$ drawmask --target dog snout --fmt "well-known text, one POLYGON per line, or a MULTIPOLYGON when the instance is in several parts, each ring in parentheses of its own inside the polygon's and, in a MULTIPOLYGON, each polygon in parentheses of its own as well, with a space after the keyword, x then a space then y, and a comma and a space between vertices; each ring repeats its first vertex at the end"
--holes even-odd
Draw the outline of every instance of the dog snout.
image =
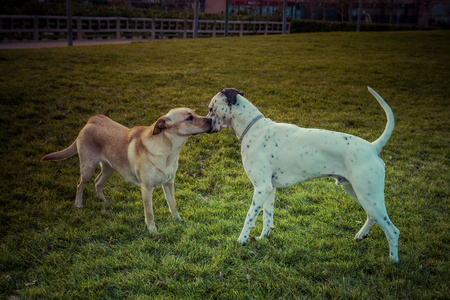
POLYGON ((216 129, 215 128, 214 120, 212 118, 208 118, 208 121, 207 121, 210 126, 210 130, 206 132, 209 133, 214 133, 219 131, 216 129))

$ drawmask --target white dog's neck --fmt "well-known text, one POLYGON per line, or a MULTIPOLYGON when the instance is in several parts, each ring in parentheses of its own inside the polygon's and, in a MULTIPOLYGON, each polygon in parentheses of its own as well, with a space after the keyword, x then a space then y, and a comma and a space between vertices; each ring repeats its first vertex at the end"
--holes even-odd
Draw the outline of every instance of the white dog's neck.
POLYGON ((261 116, 263 117, 262 113, 249 101, 245 98, 239 95, 238 94, 236 104, 232 107, 233 114, 233 118, 231 124, 231 126, 239 140, 241 140, 242 136, 245 132, 249 130, 252 125, 253 120, 261 116))

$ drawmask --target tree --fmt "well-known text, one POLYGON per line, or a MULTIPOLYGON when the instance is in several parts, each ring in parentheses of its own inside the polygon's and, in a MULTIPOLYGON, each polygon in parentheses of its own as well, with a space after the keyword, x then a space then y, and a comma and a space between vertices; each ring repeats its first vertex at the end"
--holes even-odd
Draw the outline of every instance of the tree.
POLYGON ((419 6, 423 7, 425 9, 425 13, 424 17, 426 18, 424 21, 425 25, 430 25, 430 20, 432 16, 431 15, 431 11, 433 6, 436 2, 436 0, 418 0, 419 2, 419 6))
POLYGON ((362 12, 363 0, 359 0, 358 14, 357 25, 357 32, 361 31, 360 30, 361 24, 361 16, 362 12))

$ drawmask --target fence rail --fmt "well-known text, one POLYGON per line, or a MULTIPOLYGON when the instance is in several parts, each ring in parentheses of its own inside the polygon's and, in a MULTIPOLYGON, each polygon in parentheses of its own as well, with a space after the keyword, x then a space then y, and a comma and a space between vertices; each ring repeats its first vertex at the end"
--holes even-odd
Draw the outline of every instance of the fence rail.
MULTIPOLYGON (((192 38, 194 33, 194 21, 189 19, 132 18, 114 17, 73 17, 72 21, 73 33, 73 38, 77 40, 103 38, 119 39, 134 38, 146 39, 169 38, 192 38)), ((34 16, 0 15, 0 40, 50 40, 67 39, 67 28, 68 22, 66 16, 34 16)), ((232 36, 238 36, 262 34, 283 34, 283 22, 257 21, 229 21, 228 34, 232 36)), ((213 37, 224 36, 225 30, 225 20, 199 20, 198 37, 213 37)), ((290 23, 286 22, 286 32, 290 31, 290 23)))

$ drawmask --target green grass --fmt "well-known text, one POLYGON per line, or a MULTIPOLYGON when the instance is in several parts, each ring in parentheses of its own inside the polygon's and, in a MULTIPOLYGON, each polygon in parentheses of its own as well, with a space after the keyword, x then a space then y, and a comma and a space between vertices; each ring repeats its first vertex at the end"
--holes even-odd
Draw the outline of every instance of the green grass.
MULTIPOLYGON (((450 31, 429 32, 331 33, 167 41, 98 46, 0 52, 0 165, 0 298, 90 299, 209 298, 239 299, 270 298, 377 299, 445 299, 450 297, 449 155, 450 31), (102 113, 127 126, 150 125, 173 107, 190 107, 205 116, 210 99, 224 87, 238 88, 268 117, 276 121, 345 132, 373 141, 383 132, 386 121, 383 111, 365 87, 370 85, 390 104, 396 116, 396 130, 381 154, 386 166, 386 205, 391 219, 400 230, 400 264, 389 262, 388 244, 381 229, 375 226, 367 240, 356 244, 352 239, 365 220, 365 212, 330 180, 315 180, 277 191, 274 230, 268 240, 254 241, 243 247, 236 244, 252 195, 252 187, 243 169, 237 139, 230 129, 217 134, 191 137, 181 153, 175 194, 183 222, 173 222, 161 188, 154 193, 154 207, 158 234, 147 233, 140 191, 115 174, 106 184, 105 194, 110 200, 107 204, 95 197, 93 180, 86 186, 82 210, 74 207, 76 185, 79 174, 78 157, 59 162, 40 163, 43 154, 65 148, 73 141, 89 116, 102 113)), ((259 218, 253 236, 259 235, 263 221, 259 218)))

